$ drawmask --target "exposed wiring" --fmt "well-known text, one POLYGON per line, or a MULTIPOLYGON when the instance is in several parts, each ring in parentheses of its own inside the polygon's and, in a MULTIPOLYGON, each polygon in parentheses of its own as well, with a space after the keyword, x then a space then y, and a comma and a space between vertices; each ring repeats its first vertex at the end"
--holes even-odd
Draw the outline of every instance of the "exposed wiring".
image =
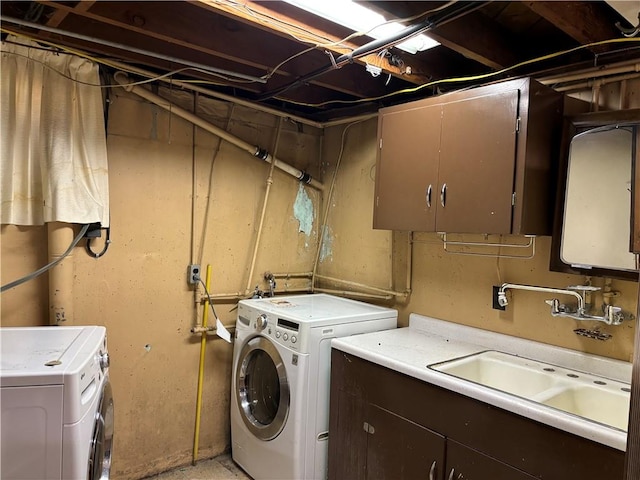
POLYGON ((275 96, 279 100, 292 104, 308 107, 318 108, 333 104, 356 104, 376 101, 407 93, 414 93, 428 87, 446 83, 454 83, 481 80, 497 76, 520 67, 561 56, 572 52, 591 47, 613 43, 630 42, 640 42, 640 38, 616 38, 583 45, 566 50, 557 52, 521 62, 517 64, 493 72, 465 77, 450 78, 437 80, 419 85, 415 87, 407 88, 376 97, 372 97, 353 100, 334 100, 313 104, 295 101, 275 96))
POLYGON ((219 318, 216 313, 213 303, 212 298, 206 286, 206 285, 200 277, 198 279, 202 285, 208 300, 208 303, 214 316, 215 320, 219 320, 219 318))
POLYGON ((104 247, 100 252, 96 253, 92 250, 91 245, 91 238, 88 236, 85 247, 88 254, 94 258, 99 258, 103 256, 107 251, 109 247, 111 242, 110 237, 110 227, 106 227, 105 240, 104 247))
MULTIPOLYGON (((221 75, 217 75, 207 71, 193 67, 185 67, 152 77, 148 79, 129 83, 125 85, 115 84, 96 84, 88 82, 83 82, 61 72, 41 61, 26 55, 17 52, 1 51, 3 55, 8 54, 26 58, 37 63, 41 64, 62 76, 77 83, 89 86, 103 88, 136 86, 151 83, 187 71, 194 71, 205 74, 217 76, 223 79, 238 83, 245 83, 227 78, 221 75)), ((0 27, 0 31, 14 35, 26 38, 30 40, 48 44, 50 48, 36 47, 6 40, 3 42, 30 48, 49 51, 56 54, 60 53, 58 49, 86 59, 98 64, 105 65, 114 68, 121 68, 111 64, 108 60, 96 58, 85 53, 50 42, 46 42, 18 33, 0 27)), ((223 84, 205 80, 188 80, 180 80, 186 83, 193 83, 215 85, 223 86, 223 84)), ((136 73, 133 70, 128 73, 136 73)))
POLYGON ((176 64, 188 66, 201 70, 213 76, 219 77, 231 82, 245 83, 264 83, 265 81, 261 78, 243 74, 239 72, 228 71, 220 68, 211 67, 205 64, 196 63, 180 58, 164 55, 157 52, 152 52, 138 48, 131 44, 122 44, 77 33, 48 26, 4 16, 0 14, 0 22, 6 22, 26 28, 32 28, 41 31, 69 37, 80 40, 143 55, 144 56, 165 60, 176 64))
POLYGON ((0 293, 2 293, 21 284, 33 279, 57 265, 59 263, 70 254, 73 249, 83 237, 91 224, 85 224, 64 253, 57 259, 35 271, 21 278, 0 287, 0 293))
POLYGON ((640 11, 638 14, 638 19, 639 23, 636 27, 628 28, 623 27, 620 22, 616 22, 615 25, 622 34, 623 36, 628 37, 633 37, 637 36, 640 32, 640 11))
MULTIPOLYGON (((615 38, 582 45, 569 49, 545 55, 521 62, 497 71, 465 77, 449 78, 432 81, 409 88, 398 90, 381 96, 350 100, 332 100, 315 104, 296 101, 277 96, 273 98, 294 105, 315 108, 320 108, 335 104, 357 104, 376 101, 407 93, 414 93, 428 87, 449 83, 457 83, 487 79, 527 65, 554 58, 587 48, 614 43, 640 42, 640 38, 615 38)), ((110 64, 108 60, 97 58, 80 51, 40 39, 35 39, 27 35, 0 27, 0 31, 14 35, 23 37, 69 52, 86 59, 114 68, 116 66, 110 64)), ((138 82, 127 84, 132 86, 154 82, 181 72, 195 69, 190 67, 186 67, 138 82)), ((222 85, 216 82, 185 80, 180 80, 186 83, 198 83, 216 85, 222 85)), ((98 87, 106 88, 117 85, 92 85, 98 87)), ((275 68, 279 68, 290 59, 286 59, 275 68)), ((303 51, 294 56, 298 56, 307 51, 303 51)), ((130 71, 130 73, 139 74, 138 72, 130 71)), ((12 52, 2 52, 3 54, 12 52)), ((271 74, 275 73, 275 69, 271 74)))
MULTIPOLYGON (((355 47, 345 44, 348 40, 368 35, 375 30, 390 23, 398 23, 403 24, 444 9, 454 4, 456 1, 451 1, 439 7, 425 11, 410 17, 395 19, 391 19, 374 26, 368 30, 355 32, 337 41, 329 41, 329 39, 320 35, 313 33, 313 35, 326 42, 314 42, 309 39, 305 39, 289 30, 289 28, 299 30, 302 26, 286 22, 279 18, 274 17, 262 12, 257 11, 244 4, 240 4, 236 2, 216 0, 215 3, 227 5, 238 10, 245 11, 257 20, 267 25, 274 24, 284 30, 289 36, 302 43, 312 44, 312 46, 293 55, 287 58, 274 67, 265 75, 261 78, 267 80, 271 78, 283 65, 296 58, 311 51, 321 48, 340 47, 353 51, 355 47)), ((304 31, 305 35, 312 32, 304 31)))

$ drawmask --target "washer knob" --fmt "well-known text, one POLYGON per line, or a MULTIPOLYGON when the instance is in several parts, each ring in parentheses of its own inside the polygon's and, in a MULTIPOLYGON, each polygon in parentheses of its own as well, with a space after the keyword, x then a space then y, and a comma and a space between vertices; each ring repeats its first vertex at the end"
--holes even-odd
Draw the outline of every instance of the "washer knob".
POLYGON ((103 352, 105 353, 100 353, 98 356, 98 362, 100 367, 102 371, 106 370, 110 365, 110 358, 108 352, 103 352))
POLYGON ((266 314, 262 314, 256 318, 256 329, 261 331, 262 330, 267 327, 268 321, 266 314))

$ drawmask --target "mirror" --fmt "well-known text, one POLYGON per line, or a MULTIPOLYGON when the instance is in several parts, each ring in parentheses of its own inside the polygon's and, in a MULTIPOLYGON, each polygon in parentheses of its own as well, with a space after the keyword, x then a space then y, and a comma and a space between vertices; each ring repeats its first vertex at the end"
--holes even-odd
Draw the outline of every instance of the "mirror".
POLYGON ((634 160, 637 154, 637 141, 640 118, 636 120, 614 121, 616 113, 624 112, 608 112, 608 117, 591 114, 583 116, 590 118, 591 122, 571 120, 565 144, 565 157, 561 170, 558 194, 559 204, 556 210, 556 225, 552 242, 551 270, 580 274, 637 280, 638 274, 637 256, 632 252, 632 219, 634 160))
POLYGON ((630 252, 631 182, 633 138, 632 127, 611 126, 592 129, 575 135, 571 141, 569 154, 560 256, 564 263, 583 268, 610 268, 632 271, 636 270, 635 255, 630 252))

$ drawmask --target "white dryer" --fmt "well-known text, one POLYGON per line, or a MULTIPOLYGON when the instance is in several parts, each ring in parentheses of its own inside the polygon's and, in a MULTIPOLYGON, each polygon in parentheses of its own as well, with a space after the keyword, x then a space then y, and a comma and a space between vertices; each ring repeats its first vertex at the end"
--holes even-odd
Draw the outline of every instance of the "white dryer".
POLYGON ((232 459, 256 480, 323 480, 327 475, 331 338, 397 328, 397 310, 325 294, 309 294, 239 301, 234 345, 231 402, 231 425, 232 459))
POLYGON ((28 479, 49 480, 96 480, 109 478, 113 432, 113 402, 108 372, 109 361, 105 328, 96 326, 52 326, 48 327, 30 327, 0 328, 0 386, 1 422, 0 464, 3 478, 14 480, 28 479))

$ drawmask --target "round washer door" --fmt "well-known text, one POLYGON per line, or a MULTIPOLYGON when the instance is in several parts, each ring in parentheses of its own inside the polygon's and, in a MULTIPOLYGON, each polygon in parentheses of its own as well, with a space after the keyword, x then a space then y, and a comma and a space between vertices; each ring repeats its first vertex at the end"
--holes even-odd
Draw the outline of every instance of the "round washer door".
POLYGON ((114 425, 114 406, 111 386, 108 380, 104 384, 102 396, 98 410, 96 413, 94 429, 91 444, 91 450, 88 469, 88 480, 108 480, 110 475, 111 459, 114 425))
POLYGON ((241 416, 245 425, 253 435, 262 440, 268 441, 276 437, 283 429, 289 413, 290 392, 284 363, 274 344, 268 338, 258 336, 252 338, 242 347, 236 367, 236 394, 241 416))

